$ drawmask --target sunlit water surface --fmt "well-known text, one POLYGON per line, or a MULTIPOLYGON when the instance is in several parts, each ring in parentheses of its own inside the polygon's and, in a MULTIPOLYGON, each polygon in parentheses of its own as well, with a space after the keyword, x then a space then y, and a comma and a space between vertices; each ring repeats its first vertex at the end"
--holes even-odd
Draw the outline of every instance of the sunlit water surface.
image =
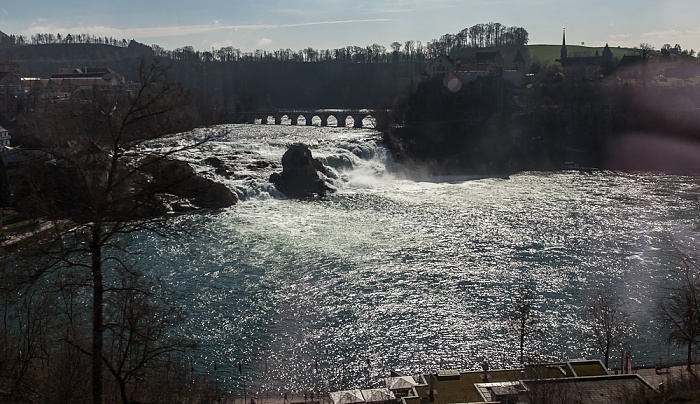
POLYGON ((667 237, 690 239, 696 232, 699 185, 695 178, 602 172, 521 173, 506 179, 430 178, 403 171, 392 163, 374 131, 340 128, 240 125, 199 131, 195 134, 213 136, 202 151, 186 155, 201 171, 214 171, 201 163, 202 158, 217 156, 236 174, 230 179, 216 177, 236 190, 242 201, 233 208, 194 217, 200 235, 178 242, 140 233, 139 242, 149 254, 142 264, 162 275, 190 316, 184 332, 200 344, 192 363, 199 374, 206 372, 232 391, 276 393, 331 390, 375 385, 393 369, 410 374, 443 368, 476 369, 485 357, 496 367, 518 364, 518 344, 506 321, 515 295, 526 288, 536 291, 539 331, 525 347, 529 360, 557 360, 582 357, 599 358, 584 330, 585 307, 591 295, 605 289, 621 296, 636 323, 637 337, 624 347, 633 351, 635 365, 680 360, 653 323, 654 299, 670 258, 660 252, 667 237), (301 201, 285 200, 266 180, 282 167, 257 169, 256 161, 279 162, 288 144, 304 141, 331 169, 338 192, 320 200, 301 201))

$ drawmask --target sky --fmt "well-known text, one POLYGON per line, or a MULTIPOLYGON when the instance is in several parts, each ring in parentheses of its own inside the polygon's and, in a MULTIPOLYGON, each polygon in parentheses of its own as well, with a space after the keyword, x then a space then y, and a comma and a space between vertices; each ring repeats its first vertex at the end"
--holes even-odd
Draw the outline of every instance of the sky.
POLYGON ((0 31, 10 34, 30 36, 36 33, 70 34, 83 33, 138 41, 147 45, 155 44, 170 50, 189 45, 201 51, 230 46, 244 51, 290 49, 297 51, 304 48, 325 49, 380 44, 389 49, 392 42, 420 41, 424 44, 447 33, 454 34, 477 23, 498 22, 507 26, 522 26, 530 33, 530 44, 561 44, 562 29, 566 28, 567 44, 603 45, 633 47, 646 42, 658 49, 664 44, 679 44, 685 49, 700 50, 700 0, 357 0, 353 1, 343 0, 202 0, 196 1, 174 0, 74 0, 62 1, 50 0, 12 1, 0 0, 0 31))

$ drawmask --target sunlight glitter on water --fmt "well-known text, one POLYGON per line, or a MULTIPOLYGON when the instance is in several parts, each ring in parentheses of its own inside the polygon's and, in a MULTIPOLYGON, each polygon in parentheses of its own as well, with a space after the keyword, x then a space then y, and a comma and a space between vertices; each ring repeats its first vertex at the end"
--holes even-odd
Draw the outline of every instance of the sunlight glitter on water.
MULTIPOLYGON (((244 377, 248 391, 296 391, 372 386, 393 368, 410 374, 444 367, 475 369, 486 356, 497 367, 517 363, 516 344, 505 320, 514 295, 524 284, 536 291, 541 332, 528 347, 528 357, 554 360, 595 354, 583 337, 583 308, 590 294, 603 285, 625 297, 642 334, 659 335, 649 322, 650 300, 656 292, 660 268, 668 263, 657 253, 665 233, 684 234, 696 230, 698 184, 694 179, 642 174, 521 173, 506 180, 493 179, 416 182, 399 173, 387 173, 382 148, 366 140, 370 132, 357 133, 341 128, 251 128, 252 133, 226 133, 207 150, 238 168, 246 166, 232 152, 248 149, 247 160, 278 158, 289 143, 308 139, 315 154, 329 161, 350 161, 350 167, 339 167, 339 193, 321 200, 297 201, 251 197, 231 209, 196 217, 202 235, 180 247, 152 237, 157 266, 178 294, 177 303, 188 308, 191 320, 186 331, 199 342, 199 363, 218 361, 220 378, 233 390, 242 390, 244 377), (236 364, 242 361, 246 370, 240 377, 236 364), (364 160, 362 150, 372 150, 364 160)), ((639 339, 631 343, 636 363, 652 364, 669 358, 669 350, 659 340, 639 339)), ((271 171, 248 172, 249 178, 230 180, 231 187, 242 188, 264 184, 271 171)))

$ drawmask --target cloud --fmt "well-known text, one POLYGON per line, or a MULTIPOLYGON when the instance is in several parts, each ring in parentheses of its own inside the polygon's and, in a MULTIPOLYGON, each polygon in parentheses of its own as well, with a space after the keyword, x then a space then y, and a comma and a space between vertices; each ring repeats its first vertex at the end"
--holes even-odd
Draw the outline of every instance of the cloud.
POLYGON ((358 19, 356 20, 341 20, 317 21, 289 24, 249 24, 235 25, 214 23, 210 24, 174 26, 128 28, 119 28, 100 25, 84 26, 62 27, 52 24, 47 24, 43 21, 35 21, 25 33, 29 36, 38 33, 88 33, 99 36, 124 37, 145 37, 149 38, 156 37, 179 37, 212 32, 228 30, 234 31, 245 30, 278 29, 329 25, 374 23, 391 21, 387 19, 358 19))
POLYGON ((233 41, 229 39, 228 40, 220 41, 216 41, 212 42, 208 48, 221 49, 219 48, 228 47, 235 47, 237 44, 233 41))
POLYGON ((273 42, 271 39, 267 38, 261 38, 257 43, 258 46, 262 46, 262 47, 271 45, 273 42))
POLYGON ((684 47, 692 47, 700 35, 700 26, 692 29, 673 29, 650 31, 639 34, 630 34, 630 33, 611 35, 609 43, 612 46, 631 46, 642 42, 649 43, 659 49, 664 43, 675 44, 680 44, 684 47))

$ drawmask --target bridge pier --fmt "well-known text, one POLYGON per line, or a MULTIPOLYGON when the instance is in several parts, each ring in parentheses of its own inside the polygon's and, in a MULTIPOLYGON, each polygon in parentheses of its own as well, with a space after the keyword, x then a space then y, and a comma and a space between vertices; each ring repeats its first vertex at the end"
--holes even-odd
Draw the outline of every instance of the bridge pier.
POLYGON ((338 115, 337 118, 337 127, 345 127, 346 125, 347 116, 343 115, 338 115))
POLYGON ((365 116, 366 115, 352 115, 354 122, 353 128, 362 128, 363 126, 363 120, 365 116))

